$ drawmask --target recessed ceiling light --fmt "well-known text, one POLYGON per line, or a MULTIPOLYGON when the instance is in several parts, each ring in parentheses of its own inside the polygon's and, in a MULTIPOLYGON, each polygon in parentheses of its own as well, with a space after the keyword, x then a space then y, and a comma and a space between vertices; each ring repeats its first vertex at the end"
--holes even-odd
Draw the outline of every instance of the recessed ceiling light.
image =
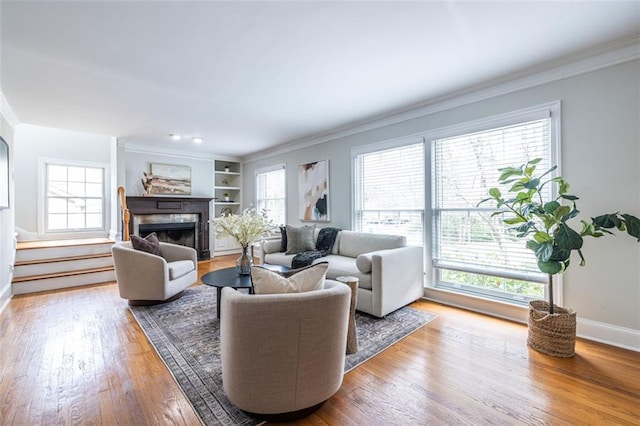
POLYGON ((169 134, 169 136, 170 136, 172 140, 177 141, 181 139, 181 135, 177 134, 169 134))
POLYGON ((203 138, 201 137, 193 137, 192 139, 194 143, 199 144, 201 144, 203 142, 203 138))

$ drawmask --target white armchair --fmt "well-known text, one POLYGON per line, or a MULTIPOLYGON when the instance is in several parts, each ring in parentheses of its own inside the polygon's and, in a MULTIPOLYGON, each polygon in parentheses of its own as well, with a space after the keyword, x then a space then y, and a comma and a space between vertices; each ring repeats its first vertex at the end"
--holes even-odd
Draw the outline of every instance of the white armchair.
POLYGON ((161 256, 134 249, 129 241, 124 243, 113 245, 112 250, 116 279, 121 297, 128 300, 130 305, 145 305, 166 302, 181 297, 183 290, 197 281, 197 252, 193 248, 167 243, 160 242, 161 256))

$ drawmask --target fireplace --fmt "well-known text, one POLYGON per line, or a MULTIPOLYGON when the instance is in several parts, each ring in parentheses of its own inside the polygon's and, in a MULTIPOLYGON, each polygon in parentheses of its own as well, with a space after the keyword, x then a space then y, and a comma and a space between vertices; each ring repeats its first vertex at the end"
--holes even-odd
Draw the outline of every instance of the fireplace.
POLYGON ((130 213, 130 234, 143 237, 155 231, 160 241, 194 247, 198 253, 198 260, 205 260, 210 258, 209 239, 209 203, 212 199, 206 198, 174 197, 127 197, 127 203, 130 213))

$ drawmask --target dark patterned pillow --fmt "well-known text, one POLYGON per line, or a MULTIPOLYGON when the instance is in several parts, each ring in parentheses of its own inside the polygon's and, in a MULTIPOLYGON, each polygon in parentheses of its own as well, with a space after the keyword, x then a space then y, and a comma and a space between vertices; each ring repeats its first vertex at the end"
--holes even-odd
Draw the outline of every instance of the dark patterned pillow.
POLYGON ((142 251, 153 254, 158 256, 162 256, 160 248, 160 243, 155 232, 153 232, 142 238, 136 235, 132 235, 131 238, 132 245, 134 249, 142 251))
POLYGON ((286 226, 280 226, 281 238, 281 247, 280 252, 286 252, 287 250, 287 241, 286 226))

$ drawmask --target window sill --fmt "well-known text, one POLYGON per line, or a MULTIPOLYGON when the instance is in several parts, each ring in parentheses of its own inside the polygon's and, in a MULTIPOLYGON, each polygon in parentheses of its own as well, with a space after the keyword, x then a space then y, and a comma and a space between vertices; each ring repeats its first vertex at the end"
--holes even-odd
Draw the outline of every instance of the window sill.
POLYGON ((528 317, 528 308, 526 307, 473 295, 460 293, 439 288, 425 287, 424 292, 424 297, 429 300, 440 303, 465 309, 484 314, 522 323, 527 323, 528 317))

